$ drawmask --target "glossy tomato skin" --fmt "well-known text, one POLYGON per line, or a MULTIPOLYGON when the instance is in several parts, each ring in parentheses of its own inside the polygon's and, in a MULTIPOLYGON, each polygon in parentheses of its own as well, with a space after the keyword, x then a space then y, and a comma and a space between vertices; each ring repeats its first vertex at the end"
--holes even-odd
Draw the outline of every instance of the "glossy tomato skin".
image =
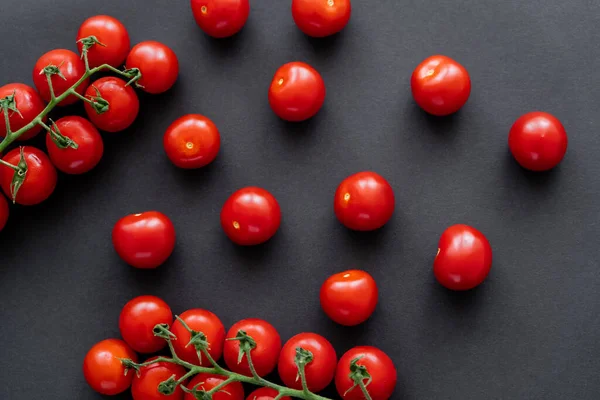
POLYGON ((115 250, 118 254, 125 262, 134 267, 144 269, 149 269, 156 268, 164 263, 171 254, 175 246, 176 238, 175 229, 170 219, 165 215, 156 211, 149 211, 141 213, 129 215, 122 218, 115 224, 112 234, 112 239, 115 250))
POLYGON ((568 143, 568 138, 564 127, 558 119, 549 113, 541 112, 530 112, 520 117, 513 125, 510 131, 509 138, 509 148, 514 157, 522 167, 532 171, 546 171, 552 169, 560 163, 566 154, 568 143))
MULTIPOLYGON (((43 111, 46 106, 38 92, 33 88, 27 85, 20 83, 11 83, 0 87, 0 99, 15 94, 15 104, 21 115, 15 112, 9 114, 9 121, 12 132, 16 132, 28 124, 43 111)), ((37 125, 23 133, 17 140, 22 141, 30 139, 37 135, 43 128, 37 125)), ((0 123, 0 137, 6 137, 6 127, 5 123, 0 123)), ((46 116, 43 121, 47 121, 46 116)))
POLYGON ((163 93, 172 87, 176 82, 179 72, 179 64, 178 59, 173 50, 164 44, 156 41, 144 41, 134 46, 127 57, 126 64, 126 69, 137 68, 141 71, 142 77, 138 82, 143 88, 141 89, 148 93, 155 94, 163 93))
MULTIPOLYGON (((187 373, 186 369, 179 365, 167 362, 160 362, 141 367, 139 373, 132 373, 134 376, 131 387, 131 391, 133 400, 182 400, 185 394, 179 385, 171 395, 167 395, 161 394, 158 390, 158 386, 163 382, 174 376, 175 379, 179 379, 187 373)), ((158 357, 154 357, 146 361, 154 360, 158 357)))
POLYGON ((277 70, 270 85, 269 94, 269 102, 272 109, 281 119, 292 122, 298 122, 306 120, 314 116, 321 108, 325 100, 326 94, 326 90, 324 82, 321 76, 314 68, 307 64, 302 62, 292 62, 284 65, 277 70))
POLYGON ((102 138, 94 125, 84 118, 77 116, 67 116, 56 121, 56 125, 62 135, 71 139, 78 145, 77 150, 69 147, 63 149, 57 145, 49 134, 46 135, 46 144, 49 156, 56 168, 65 173, 70 174, 82 174, 87 172, 94 168, 100 161, 102 157, 104 148, 102 138))
MULTIPOLYGON (((193 378, 188 384, 187 386, 191 391, 195 386, 199 390, 209 391, 213 388, 225 381, 228 378, 220 375, 204 373, 200 373, 193 378)), ((244 400, 244 390, 242 384, 239 382, 233 382, 228 384, 214 394, 212 396, 212 400, 244 400)), ((197 400, 191 393, 186 393, 184 399, 185 400, 197 400)))
MULTIPOLYGON (((247 400, 274 400, 277 396, 279 392, 274 389, 266 387, 262 387, 257 389, 250 393, 246 399, 247 400)), ((287 396, 284 396, 279 399, 284 400, 291 400, 291 398, 287 396)))
MULTIPOLYGON (((65 79, 57 75, 52 75, 51 80, 56 97, 60 96, 77 82, 86 72, 84 63, 77 54, 69 50, 63 49, 56 49, 48 52, 41 56, 37 61, 33 69, 32 78, 35 85, 41 96, 46 102, 50 102, 51 98, 51 94, 46 75, 42 72, 45 67, 51 64, 58 67, 65 79)), ((58 104, 62 106, 73 104, 80 99, 72 94, 58 104)), ((77 93, 83 95, 89 84, 89 79, 87 79, 75 89, 77 93)))
POLYGON ((333 379, 335 372, 337 360, 337 356, 333 347, 329 341, 320 335, 312 333, 300 333, 287 341, 283 347, 280 355, 278 367, 279 376, 286 386, 296 389, 302 389, 301 381, 297 379, 298 369, 294 361, 296 354, 296 348, 300 347, 313 353, 313 361, 307 364, 305 368, 306 379, 308 388, 313 392, 319 392, 329 385, 333 379))
POLYGON ((153 331, 154 327, 159 324, 166 324, 170 327, 173 323, 173 315, 171 309, 165 301, 155 296, 145 295, 136 297, 128 302, 122 309, 119 320, 119 328, 124 341, 134 350, 139 353, 156 353, 168 344, 164 339, 154 336, 153 331))
POLYGON ((395 208, 395 198, 393 190, 390 184, 381 176, 374 172, 367 171, 354 174, 343 180, 337 189, 334 198, 334 211, 339 221, 345 226, 350 229, 360 231, 371 231, 380 228, 388 222, 392 216, 395 208))
POLYGON ((418 105, 428 113, 437 116, 446 116, 454 113, 464 106, 470 96, 471 88, 471 81, 468 71, 460 64, 454 60, 448 57, 440 55, 436 55, 425 59, 422 63, 417 66, 412 75, 411 82, 411 86, 413 97, 418 105))
POLYGON ((80 54, 83 46, 78 40, 91 36, 94 36, 105 46, 95 45, 88 50, 88 57, 90 68, 94 68, 103 64, 108 64, 116 68, 122 66, 128 54, 130 47, 130 40, 129 35, 124 25, 118 19, 105 15, 98 15, 89 18, 83 22, 79 29, 77 36, 77 44, 80 54))
POLYGON ((482 283, 490 272, 492 261, 492 249, 486 237, 478 230, 470 226, 458 224, 450 227, 443 232, 438 245, 438 253, 434 262, 434 274, 439 283, 451 290, 459 291, 470 290, 482 283))
MULTIPOLYGON (((180 318, 193 330, 204 333, 210 346, 208 352, 216 362, 222 355, 225 337, 225 329, 219 318, 213 313, 209 311, 201 309, 191 309, 181 314, 180 318)), ((190 363, 207 367, 211 365, 207 357, 203 356, 200 364, 196 350, 193 346, 186 346, 192 337, 179 320, 176 320, 171 328, 171 332, 176 335, 177 339, 172 342, 178 356, 182 359, 190 363)))
POLYGON ((6 225, 7 222, 9 217, 9 208, 8 203, 6 199, 3 195, 0 194, 0 231, 2 231, 6 225))
POLYGON ((220 215, 222 227, 226 234, 234 243, 244 246, 257 245, 268 241, 277 231, 280 225, 281 219, 281 213, 279 205, 277 201, 273 195, 264 189, 256 187, 247 187, 237 191, 231 195, 224 205, 220 215))
POLYGON ((163 146, 168 157, 175 166, 186 169, 192 169, 204 167, 213 161, 217 157, 220 147, 221 140, 219 131, 215 124, 208 118, 204 116, 196 114, 188 114, 179 118, 168 127, 163 138, 163 146))
POLYGON ((201 29, 207 34, 215 38, 223 38, 232 36, 240 31, 245 24, 249 16, 250 9, 249 0, 191 0, 191 7, 196 22, 201 29))
MULTIPOLYGON (((226 339, 235 338, 240 330, 245 332, 254 339, 256 343, 256 347, 251 350, 251 357, 257 374, 262 377, 272 372, 277 364, 282 345, 279 333, 270 323, 260 319, 245 319, 238 322, 231 327, 227 334, 226 339)), ((225 362, 231 371, 248 376, 252 376, 246 355, 238 364, 238 358, 240 347, 240 341, 225 340, 224 353, 223 353, 225 362)))
POLYGON ((390 398, 395 388, 397 381, 397 371, 391 359, 382 350, 369 346, 360 346, 351 349, 341 357, 336 370, 335 383, 338 394, 345 400, 364 400, 365 398, 359 386, 351 389, 354 383, 350 377, 350 363, 356 358, 361 357, 357 364, 365 366, 372 377, 372 382, 366 387, 372 400, 386 400, 390 398))
POLYGON ((125 368, 119 359, 130 359, 137 363, 137 355, 133 351, 124 341, 116 339, 106 339, 96 344, 89 350, 84 359, 83 366, 84 377, 93 390, 104 395, 115 395, 123 392, 129 388, 133 380, 134 373, 129 373, 125 374, 125 368))
MULTIPOLYGON (((36 205, 47 199, 53 192, 56 186, 57 180, 57 173, 55 168, 46 154, 39 149, 29 146, 24 146, 24 156, 28 167, 25 179, 16 196, 16 203, 23 205, 36 205)), ((6 195, 10 198, 12 198, 10 187, 15 170, 0 164, 0 184, 6 195)), ((3 158, 3 160, 17 166, 20 160, 20 148, 15 148, 6 154, 3 158)))
POLYGON ((324 311, 331 319, 339 324, 347 326, 352 326, 357 325, 367 320, 375 310, 378 300, 378 289, 375 281, 371 275, 364 271, 360 270, 348 270, 330 276, 323 284, 320 291, 320 299, 321 305, 324 311))
POLYGON ((314 37, 326 37, 338 33, 348 24, 351 14, 351 4, 350 0, 292 0, 292 15, 295 22, 299 29, 307 35, 314 37))
POLYGON ((109 110, 99 115, 90 104, 85 103, 84 107, 88 117, 95 126, 104 131, 109 132, 119 132, 129 127, 135 120, 139 111, 139 100, 135 91, 131 86, 126 86, 126 82, 118 78, 112 77, 105 77, 99 79, 89 86, 85 95, 89 98, 93 98, 97 96, 96 87, 100 93, 101 97, 108 101, 109 105, 109 110))

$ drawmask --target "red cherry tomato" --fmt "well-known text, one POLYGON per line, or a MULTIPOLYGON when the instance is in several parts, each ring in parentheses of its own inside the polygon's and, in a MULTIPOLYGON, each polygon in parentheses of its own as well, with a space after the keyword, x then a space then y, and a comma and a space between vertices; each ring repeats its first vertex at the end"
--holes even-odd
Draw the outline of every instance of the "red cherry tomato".
POLYGON ((116 251, 123 260, 130 265, 137 268, 148 269, 156 268, 164 263, 171 254, 175 246, 176 238, 175 229, 170 219, 165 215, 156 211, 150 211, 126 216, 120 219, 115 225, 112 232, 112 240, 116 251))
MULTIPOLYGON (((167 395, 161 394, 158 390, 159 385, 170 378, 179 379, 187 373, 186 369, 179 365, 167 362, 157 362, 141 368, 139 373, 132 373, 134 376, 132 383, 131 390, 133 400, 182 400, 185 394, 179 385, 171 395, 167 395)), ((153 357, 147 361, 154 361, 158 357, 153 357)))
POLYGON ((138 82, 142 86, 144 91, 153 94, 163 93, 172 87, 176 82, 179 72, 179 63, 176 54, 167 46, 159 42, 153 41, 144 41, 133 47, 126 60, 126 69, 137 68, 141 71, 142 77, 138 82))
POLYGON ((167 342, 162 338, 154 336, 153 331, 154 327, 159 324, 166 324, 171 327, 173 320, 173 315, 171 309, 165 301, 155 296, 144 295, 135 298, 129 301, 123 308, 120 315, 119 324, 121 335, 127 344, 134 350, 139 353, 153 353, 157 352, 166 346, 167 342))
MULTIPOLYGON (((77 82, 86 72, 84 63, 77 54, 69 50, 63 49, 56 49, 48 52, 41 56, 37 61, 34 67, 32 77, 33 81, 41 96, 46 102, 50 102, 51 98, 51 94, 46 75, 43 73, 43 69, 49 65, 57 66, 65 79, 57 75, 51 75, 51 81, 56 97, 60 96, 77 82)), ((75 95, 69 95, 57 105, 63 106, 72 104, 80 100, 75 95)), ((89 83, 89 79, 87 79, 74 90, 81 95, 84 93, 89 83)))
POLYGON ((79 29, 77 36, 77 46, 81 54, 83 45, 78 41, 84 38, 91 36, 95 36, 98 41, 104 45, 102 46, 97 44, 90 48, 88 52, 89 68, 93 68, 104 64, 108 64, 116 68, 122 66, 128 54, 130 47, 130 40, 128 32, 122 23, 118 20, 112 17, 105 15, 98 15, 89 18, 83 22, 79 29))
POLYGON ((172 123, 168 128, 163 138, 163 144, 166 154, 173 164, 180 168, 191 169, 199 168, 207 165, 215 159, 220 149, 220 134, 215 124, 209 118, 196 114, 189 114, 181 117, 172 123))
MULTIPOLYGON (((262 387, 253 391, 245 400, 274 400, 278 396, 279 392, 274 389, 266 387, 262 387)), ((291 400, 291 398, 287 396, 284 396, 279 399, 284 400, 291 400)))
MULTIPOLYGON (((23 183, 18 192, 16 199, 16 203, 23 205, 36 205, 47 199, 53 192, 56 186, 57 180, 57 173, 55 168, 46 154, 39 149, 29 146, 23 146, 25 160, 27 164, 27 172, 23 183)), ((6 195, 12 199, 11 186, 14 170, 4 165, 0 165, 0 184, 6 195)), ((15 148, 6 154, 3 158, 3 160, 13 165, 18 165, 20 158, 20 148, 15 148)))
POLYGON ((268 241, 276 232, 280 226, 281 218, 281 213, 279 205, 275 197, 266 190, 256 187, 247 187, 237 191, 231 195, 224 205, 221 212, 221 225, 227 236, 236 244, 245 246, 252 245, 257 245, 268 241))
MULTIPOLYGON (((19 83, 11 83, 0 87, 0 99, 10 96, 14 94, 16 107, 20 113, 13 112, 9 113, 9 121, 12 132, 16 132, 28 124, 44 110, 45 105, 41 97, 35 89, 27 85, 19 83)), ((17 140, 23 141, 33 138, 42 130, 42 126, 36 125, 21 135, 17 140)), ((2 117, 2 123, 0 123, 0 137, 6 137, 6 126, 2 117)), ((46 116, 43 121, 47 121, 46 116)))
MULTIPOLYGON (((214 374, 200 373, 191 380, 187 386, 189 390, 196 388, 199 390, 209 391, 223 382, 227 379, 227 377, 214 374)), ((239 382, 233 382, 224 386, 223 388, 212 395, 212 400, 244 400, 244 390, 242 384, 239 382)), ((190 393, 186 393, 184 399, 185 400, 196 400, 196 397, 190 393)))
POLYGON ((490 272, 492 261, 492 249, 486 237, 479 231, 467 225, 454 225, 445 230, 440 239, 438 246, 438 253, 434 262, 434 273, 439 283, 449 289, 459 291, 472 289, 482 283, 490 272))
POLYGON ((318 334, 310 333, 301 333, 288 340, 282 349, 279 361, 278 368, 279 376, 286 386, 295 389, 302 389, 301 380, 297 379, 298 373, 298 369, 295 363, 296 351, 297 348, 302 348, 311 352, 313 356, 313 360, 305 366, 305 372, 307 384, 310 391, 315 392, 320 392, 331 383, 335 373, 337 358, 334 348, 328 340, 318 334))
MULTIPOLYGON (((351 371, 350 366, 352 361, 360 358, 355 364, 367 367, 367 372, 371 375, 372 379, 367 388, 372 400, 386 400, 390 398, 395 388, 397 380, 397 374, 396 369, 391 359, 382 351, 374 347, 366 346, 359 346, 351 349, 341 357, 336 370, 335 383, 338 394, 345 400, 364 400, 365 398, 359 386, 353 388, 354 382, 350 377, 351 371)), ((363 383, 367 384, 366 379, 363 383)))
POLYGON ((280 67, 276 72, 271 83, 269 93, 269 102, 272 109, 279 117, 287 121, 296 122, 302 121, 313 117, 321 108, 324 102, 326 95, 326 90, 324 82, 320 74, 308 64, 301 62, 291 62, 280 67))
POLYGON ((127 128, 133 123, 137 116, 139 111, 139 101, 137 95, 131 86, 126 86, 126 82, 118 78, 112 77, 105 77, 99 79, 89 86, 86 92, 86 97, 91 99, 97 97, 96 88, 104 100, 108 101, 109 105, 108 111, 99 115, 89 103, 85 102, 85 110, 89 118, 95 126, 104 131, 111 132, 116 132, 121 131, 127 128))
POLYGON ((67 116, 56 121, 56 125, 60 133, 64 136, 73 140, 78 146, 77 150, 70 147, 65 148, 61 148, 55 143, 50 134, 46 135, 46 145, 48 150, 48 154, 54 165, 61 171, 68 174, 82 174, 91 170, 97 165, 102 157, 104 148, 102 139, 97 129, 87 120, 78 116, 67 116))
MULTIPOLYGON (((208 352, 216 362, 222 355, 225 337, 225 329, 221 321, 216 315, 209 311, 201 309, 191 309, 181 314, 180 318, 193 330, 204 334, 209 345, 208 352)), ((176 335, 177 339, 172 342, 178 356, 182 359, 190 363, 207 367, 212 365, 203 353, 200 363, 195 347, 191 345, 187 346, 191 338, 191 334, 184 327, 179 320, 176 320, 171 328, 171 332, 176 335)))
POLYGON ((377 229, 384 225, 389 221, 393 214, 395 206, 395 198, 392 187, 384 178, 373 172, 361 172, 352 175, 343 180, 337 189, 334 198, 334 210, 337 217, 341 223, 350 229, 360 231, 369 231, 377 229))
POLYGON ((191 0, 192 11, 197 24, 205 33, 215 38, 222 38, 229 37, 239 32, 245 24, 249 16, 250 9, 249 0, 191 0))
POLYGON ((130 372, 125 375, 125 368, 119 359, 130 359, 137 363, 137 355, 129 348, 125 342, 117 339, 106 339, 96 344, 89 350, 84 359, 83 368, 84 377, 93 390, 104 395, 115 395, 123 392, 129 388, 135 373, 130 372))
POLYGON ((531 112, 522 116, 515 122, 510 131, 509 138, 509 146, 510 150, 517 161, 521 166, 529 170, 536 171, 544 171, 552 169, 561 162, 564 157, 567 150, 568 140, 565 129, 559 120, 552 115, 544 112, 531 112))
POLYGON ((350 19, 351 13, 351 5, 350 0, 292 0, 292 13, 294 21, 300 30, 306 34, 313 37, 326 37, 338 33, 346 26, 350 19))
MULTIPOLYGON (((237 337, 240 330, 246 332, 256 343, 256 347, 251 350, 251 357, 257 374, 262 377, 272 372, 277 364, 282 345, 279 333, 273 326, 264 320, 256 319, 245 319, 238 322, 231 327, 227 334, 226 339, 237 337)), ((248 363, 247 357, 245 355, 239 363, 238 358, 240 351, 240 342, 236 340, 226 340, 224 347, 224 360, 230 370, 248 376, 252 376, 248 363)))
POLYGON ((0 196, 0 231, 2 231, 6 225, 7 222, 9 217, 9 208, 8 203, 5 197, 1 195, 0 196))
POLYGON ((460 64, 447 56, 436 55, 426 59, 414 70, 411 80, 411 87, 413 96, 417 104, 428 113, 437 116, 445 116, 456 112, 465 105, 470 95, 471 89, 471 83, 469 75, 466 69, 460 64))
POLYGON ((371 275, 364 271, 358 270, 349 270, 332 275, 326 280, 322 286, 320 292, 320 299, 321 305, 325 313, 334 321, 342 325, 349 326, 357 325, 367 320, 374 311, 378 301, 378 289, 375 281, 371 275))

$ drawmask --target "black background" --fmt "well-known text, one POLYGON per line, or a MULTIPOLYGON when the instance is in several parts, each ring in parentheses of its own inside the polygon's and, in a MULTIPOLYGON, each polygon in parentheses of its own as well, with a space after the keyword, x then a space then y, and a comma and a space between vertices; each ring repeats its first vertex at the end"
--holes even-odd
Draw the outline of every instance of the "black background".
POLYGON ((121 0, 117 1, 22 0, 1 2, 1 83, 16 81, 31 84, 31 70, 38 56, 55 47, 73 48, 78 25, 89 16, 109 13, 127 26, 133 43, 149 39, 160 40, 175 50, 182 66, 178 82, 170 92, 158 96, 140 95, 142 107, 136 123, 127 132, 104 134, 106 150, 100 165, 86 176, 62 177, 51 199, 37 207, 12 207, 9 224, 0 235, 1 399, 100 399, 85 383, 80 367, 86 351, 99 340, 118 336, 118 317, 121 307, 134 296, 150 293, 164 298, 177 314, 194 307, 210 308, 228 326, 245 316, 271 320, 285 340, 300 331, 314 331, 330 338, 339 355, 356 344, 376 345, 391 355, 399 371, 395 399, 600 399, 600 319, 600 274, 598 267, 599 128, 600 4, 594 0, 399 0, 353 1, 353 18, 342 34, 323 40, 308 40, 293 24, 289 0, 254 0, 246 28, 232 40, 212 40, 203 34, 193 20, 188 1, 121 0), (494 264, 487 282, 475 291, 459 294, 447 292, 435 282, 431 271, 440 232, 453 223, 469 223, 485 233, 493 246, 494 264), (358 235, 343 228, 333 214, 332 196, 341 179, 360 170, 374 170, 386 177, 395 189, 398 204, 392 221, 379 232, 358 235), (126 266, 115 254, 109 237, 113 225, 122 215, 154 209, 170 215, 178 232, 176 251, 158 271, 141 271, 126 266), (424 58, 440 52, 467 66, 474 88, 467 106, 455 116, 439 119, 426 116, 412 101, 409 84, 411 71, 424 58), (529 174, 516 165, 507 149, 507 132, 518 115, 533 110, 551 111, 566 125, 570 141, 567 155, 560 167, 549 173, 529 174), (220 207, 233 191, 247 185, 263 186, 278 198, 284 218, 277 236, 264 247, 238 249, 222 233, 219 222, 220 207), (270 110, 266 94, 275 69, 292 60, 308 61, 322 73, 327 87, 326 104, 316 118, 301 124, 282 123, 270 110), (368 324, 345 329, 326 319, 317 302, 320 285, 329 274, 350 268, 362 268, 372 273, 380 286, 380 304, 368 324), (162 134, 173 120, 186 113, 201 113, 215 121, 222 135, 222 150, 214 164, 198 172, 178 170, 169 163, 162 148, 162 134))

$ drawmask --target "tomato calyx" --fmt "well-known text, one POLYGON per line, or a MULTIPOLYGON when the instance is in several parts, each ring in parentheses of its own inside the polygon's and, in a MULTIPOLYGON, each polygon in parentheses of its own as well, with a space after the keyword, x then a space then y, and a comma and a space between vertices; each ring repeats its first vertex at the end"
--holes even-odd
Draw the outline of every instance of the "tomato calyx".
POLYGON ((195 348, 200 364, 202 363, 202 354, 204 353, 212 364, 215 364, 215 362, 210 355, 208 351, 210 348, 210 343, 208 342, 206 334, 200 331, 196 331, 190 328, 184 320, 178 316, 175 317, 190 334, 190 340, 185 347, 189 347, 191 345, 195 348))
POLYGON ((144 86, 138 83, 139 79, 140 80, 142 76, 141 71, 137 68, 129 68, 122 71, 122 75, 125 77, 129 78, 129 80, 126 84, 125 87, 135 84, 135 87, 143 90, 144 86))
POLYGON ((76 149, 80 146, 73 140, 61 134, 60 130, 54 121, 50 118, 51 128, 42 123, 42 125, 48 132, 52 140, 58 148, 62 149, 71 148, 76 149))
POLYGON ((17 193, 23 184, 25 180, 28 169, 28 166, 24 154, 24 148, 22 145, 20 148, 20 157, 19 161, 16 166, 6 161, 0 159, 0 164, 1 164, 14 170, 13 177, 10 186, 10 193, 14 205, 16 202, 17 193))
POLYGON ((96 112, 98 114, 102 114, 108 111, 110 106, 108 101, 103 98, 98 88, 94 86, 92 86, 96 92, 96 96, 89 96, 86 100, 92 107, 96 112))
POLYGON ((353 390, 357 387, 359 387, 363 393, 365 399, 370 400, 371 398, 367 390, 367 386, 371 383, 373 379, 371 375, 368 371, 366 366, 358 364, 358 361, 364 356, 360 356, 353 359, 350 364, 350 371, 349 377, 354 383, 344 394, 345 398, 345 395, 353 390))
POLYGON ((180 383, 176 378, 176 374, 174 374, 166 380, 160 383, 158 387, 158 392, 164 395, 168 396, 173 394, 179 385, 180 383))
POLYGON ((296 353, 294 362, 298 368, 298 374, 296 380, 300 378, 302 385, 303 391, 307 394, 309 391, 307 384, 305 373, 305 367, 314 360, 314 356, 312 352, 301 347, 296 348, 296 353))
POLYGON ((231 341, 239 341, 240 347, 238 357, 238 364, 240 364, 243 359, 244 355, 248 355, 251 351, 253 349, 257 347, 256 341, 243 330, 238 330, 236 337, 225 339, 231 341))
POLYGON ((197 400, 212 400, 212 393, 210 393, 201 388, 202 389, 197 389, 205 383, 203 382, 199 382, 199 383, 195 385, 192 389, 188 389, 184 386, 182 384, 182 390, 186 393, 190 394, 197 400))
POLYGON ((23 116, 17 107, 15 98, 16 92, 14 90, 12 94, 1 99, 0 100, 0 109, 1 107, 6 118, 7 132, 7 136, 11 132, 8 121, 9 111, 16 113, 23 119, 23 116))
POLYGON ((161 338, 167 341, 171 340, 176 339, 176 335, 172 333, 169 329, 169 325, 164 323, 162 324, 158 324, 153 328, 153 332, 154 336, 161 338))

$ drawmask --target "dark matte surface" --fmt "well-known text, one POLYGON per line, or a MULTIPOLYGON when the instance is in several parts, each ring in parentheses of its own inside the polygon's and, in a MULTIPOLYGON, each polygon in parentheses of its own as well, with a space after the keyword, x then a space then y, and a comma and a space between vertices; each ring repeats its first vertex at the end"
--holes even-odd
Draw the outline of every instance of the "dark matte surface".
POLYGON ((398 369, 399 383, 393 399, 590 399, 600 399, 600 320, 600 273, 598 269, 600 83, 595 72, 600 68, 600 3, 594 0, 399 0, 355 1, 352 21, 342 35, 326 40, 309 40, 295 28, 287 0, 253 0, 250 22, 236 39, 218 41, 207 38, 195 25, 187 1, 115 1, 24 0, 2 2, 0 79, 31 83, 30 71, 38 56, 51 48, 73 46, 78 25, 87 17, 101 12, 119 17, 128 27, 133 43, 148 39, 161 40, 175 50, 181 61, 180 81, 167 95, 142 97, 142 110, 136 124, 126 132, 105 135, 106 153, 98 169, 82 177, 63 177, 52 199, 34 208, 13 207, 10 223, 0 236, 1 399, 100 399, 84 382, 80 363, 91 345, 104 338, 118 336, 118 314, 124 302, 141 293, 161 296, 179 313, 191 307, 206 307, 219 315, 227 326, 246 316, 271 320, 285 339, 302 330, 326 334, 340 354, 356 344, 376 345, 391 355, 398 369), (494 265, 488 281, 475 292, 450 294, 435 283, 431 270, 440 232, 453 223, 470 223, 486 233, 494 249, 494 265), (359 235, 343 229, 333 215, 332 198, 337 184, 347 175, 365 169, 377 170, 392 183, 398 199, 393 222, 377 233, 359 235), (170 261, 157 271, 139 271, 122 264, 111 247, 110 232, 115 220, 126 214, 153 208, 170 215, 178 231, 178 245, 170 261), (471 99, 459 114, 442 120, 427 117, 412 103, 408 80, 413 69, 424 57, 440 52, 461 61, 469 70, 474 84, 471 99), (281 230, 267 246, 250 249, 235 248, 222 233, 217 215, 230 192, 247 185, 262 185, 278 198, 284 215, 281 230), (571 138, 566 158, 558 170, 545 174, 527 174, 516 165, 507 151, 507 132, 518 115, 536 109, 552 112, 563 121, 571 138), (277 66, 292 60, 308 61, 322 73, 329 91, 324 110, 310 122, 291 126, 277 119, 268 107, 267 88, 277 66), (349 330, 330 322, 319 309, 318 290, 326 275, 352 267, 363 268, 372 273, 380 285, 381 301, 371 321, 349 330), (213 166, 189 173, 172 168, 162 149, 162 133, 175 118, 192 111, 212 117, 222 133, 222 151, 213 166))

